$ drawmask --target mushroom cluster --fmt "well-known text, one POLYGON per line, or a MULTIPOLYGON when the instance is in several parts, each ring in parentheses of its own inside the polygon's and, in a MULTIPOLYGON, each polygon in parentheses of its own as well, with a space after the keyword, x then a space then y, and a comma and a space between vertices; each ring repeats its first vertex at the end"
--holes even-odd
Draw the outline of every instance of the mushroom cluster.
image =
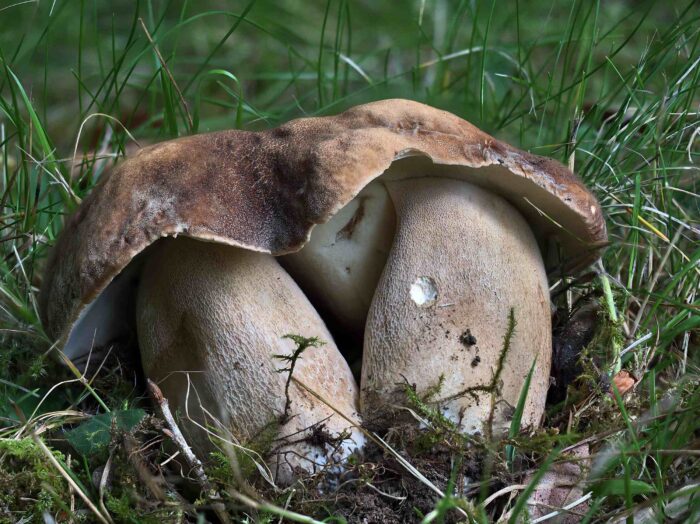
POLYGON ((104 177, 69 220, 50 257, 39 302, 47 333, 62 341, 65 354, 78 363, 93 349, 134 333, 145 373, 179 411, 185 434, 198 449, 206 449, 220 438, 246 443, 266 437, 268 460, 279 481, 288 482, 298 473, 337 463, 365 442, 359 427, 362 418, 380 427, 407 383, 420 394, 433 390, 435 403, 466 433, 481 432, 488 418, 495 429, 507 424, 530 369, 535 365, 522 424, 538 424, 544 409, 552 352, 548 272, 571 273, 595 261, 607 235, 598 201, 569 170, 557 162, 514 149, 452 114, 407 100, 386 100, 352 108, 337 116, 298 119, 266 132, 226 131, 185 137, 144 148, 104 177), (360 387, 327 326, 342 340, 363 340, 360 387), (320 340, 292 358, 298 340, 288 334, 320 340), (513 316, 518 325, 504 354, 504 337, 513 316))

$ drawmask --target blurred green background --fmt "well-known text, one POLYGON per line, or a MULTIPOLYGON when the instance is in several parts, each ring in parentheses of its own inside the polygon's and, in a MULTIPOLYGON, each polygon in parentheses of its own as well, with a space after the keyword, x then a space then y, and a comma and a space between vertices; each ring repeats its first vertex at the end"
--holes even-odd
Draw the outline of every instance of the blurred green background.
MULTIPOLYGON (((337 1, 150 1, 124 2, 61 0, 53 2, 6 2, 0 5, 0 62, 20 79, 57 146, 68 154, 81 120, 96 112, 110 114, 138 135, 166 136, 242 125, 249 128, 266 127, 299 115, 335 112, 355 103, 387 97, 408 97, 450 110, 493 132, 503 129, 523 145, 562 157, 572 120, 594 107, 603 115, 620 110, 630 87, 635 90, 634 102, 642 106, 647 98, 670 88, 668 72, 685 67, 693 50, 692 34, 664 57, 661 70, 646 78, 643 87, 625 86, 625 78, 638 67, 652 45, 670 32, 684 30, 677 24, 697 9, 697 2, 577 1, 481 1, 431 0, 403 2, 337 1), (176 88, 187 101, 194 125, 189 124, 176 88), (155 52, 156 47, 167 67, 167 72, 155 52)), ((5 76, 0 89, 5 97, 10 86, 5 76)))

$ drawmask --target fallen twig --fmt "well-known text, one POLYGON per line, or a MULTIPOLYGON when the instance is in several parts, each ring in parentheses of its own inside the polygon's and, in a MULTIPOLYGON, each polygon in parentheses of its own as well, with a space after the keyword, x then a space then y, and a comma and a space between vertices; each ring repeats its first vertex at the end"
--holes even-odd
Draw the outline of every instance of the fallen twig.
POLYGON ((230 520, 221 501, 221 497, 217 490, 211 484, 204 470, 202 463, 194 453, 181 432, 170 410, 168 401, 164 396, 159 387, 151 380, 147 378, 147 384, 148 390, 155 402, 157 411, 166 424, 169 431, 169 435, 184 458, 195 478, 202 488, 213 502, 212 507, 213 510, 222 522, 229 524, 230 520))
POLYGON ((99 486, 99 506, 101 510, 104 514, 108 514, 108 511, 104 503, 104 496, 106 489, 111 469, 112 462, 113 458, 113 452, 111 452, 105 465, 100 479, 99 486))
POLYGON ((169 431, 169 435, 175 444, 187 463, 195 477, 202 487, 207 490, 211 489, 211 485, 205 472, 202 463, 196 456, 188 444, 180 430, 175 420, 169 407, 169 402, 163 395, 159 387, 151 380, 147 378, 147 386, 150 394, 155 402, 158 413, 165 422, 169 431))

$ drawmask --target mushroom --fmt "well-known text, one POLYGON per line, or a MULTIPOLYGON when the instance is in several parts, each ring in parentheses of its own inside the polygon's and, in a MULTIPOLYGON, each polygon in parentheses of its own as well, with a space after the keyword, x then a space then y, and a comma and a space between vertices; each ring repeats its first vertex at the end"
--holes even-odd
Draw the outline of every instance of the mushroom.
POLYGON ((135 328, 146 375, 160 382, 166 397, 189 414, 191 435, 198 435, 213 414, 234 437, 245 442, 272 425, 278 437, 294 430, 324 424, 332 434, 350 437, 337 448, 298 436, 277 443, 283 453, 270 460, 283 477, 292 478, 296 468, 310 470, 363 444, 357 425, 356 383, 314 306, 333 324, 364 335, 362 410, 372 417, 394 400, 395 383, 406 381, 422 395, 441 381, 440 403, 465 431, 476 431, 485 420, 484 388, 498 377, 496 404, 506 420, 533 362, 537 358, 525 422, 536 423, 542 413, 551 348, 548 289, 541 252, 551 253, 550 240, 560 247, 559 271, 573 271, 594 261, 606 239, 604 220, 595 198, 564 165, 505 145, 452 114, 407 100, 386 100, 352 108, 337 116, 299 119, 263 132, 224 131, 181 138, 144 148, 105 177, 70 218, 49 259, 39 304, 46 332, 64 343, 64 353, 77 361, 96 344, 106 344, 135 328), (328 345, 303 352, 289 387, 291 404, 286 403, 284 375, 274 354, 292 352, 288 333, 323 339, 328 345), (498 364, 511 309, 518 323, 508 354, 498 364), (135 321, 127 322, 130 304, 136 304, 135 321))
POLYGON ((340 462, 365 441, 360 432, 303 387, 309 387, 358 424, 357 410, 358 392, 355 380, 324 324, 301 290, 271 255, 220 244, 184 238, 163 240, 155 245, 143 267, 136 303, 136 326, 144 373, 159 384, 166 397, 197 423, 184 426, 191 442, 206 441, 205 425, 226 435, 230 432, 236 441, 252 443, 255 448, 273 452, 272 466, 275 477, 281 483, 290 483, 296 470, 314 471, 340 462), (291 359, 295 343, 284 336, 295 334, 317 339, 325 345, 308 346, 294 364, 293 383, 287 388, 291 361, 280 360, 281 355, 291 359))

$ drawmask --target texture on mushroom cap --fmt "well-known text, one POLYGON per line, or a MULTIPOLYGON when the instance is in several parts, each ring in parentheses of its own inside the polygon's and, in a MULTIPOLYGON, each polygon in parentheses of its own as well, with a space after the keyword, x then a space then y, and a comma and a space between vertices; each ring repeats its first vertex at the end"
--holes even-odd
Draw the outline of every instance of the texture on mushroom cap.
POLYGON ((69 218, 48 263, 40 298, 40 313, 49 335, 66 341, 84 310, 137 255, 160 237, 182 235, 277 255, 293 252, 303 247, 314 225, 328 220, 374 178, 389 170, 399 177, 424 176, 422 165, 432 165, 431 173, 463 179, 504 196, 526 217, 537 236, 555 237, 561 245, 569 268, 579 268, 593 261, 606 239, 605 223, 597 200, 567 168, 555 161, 527 153, 497 140, 453 114, 408 100, 385 100, 355 107, 336 116, 298 119, 264 132, 226 131, 190 136, 146 147, 105 176, 73 216, 69 218), (401 163, 401 170, 389 168, 401 163))

